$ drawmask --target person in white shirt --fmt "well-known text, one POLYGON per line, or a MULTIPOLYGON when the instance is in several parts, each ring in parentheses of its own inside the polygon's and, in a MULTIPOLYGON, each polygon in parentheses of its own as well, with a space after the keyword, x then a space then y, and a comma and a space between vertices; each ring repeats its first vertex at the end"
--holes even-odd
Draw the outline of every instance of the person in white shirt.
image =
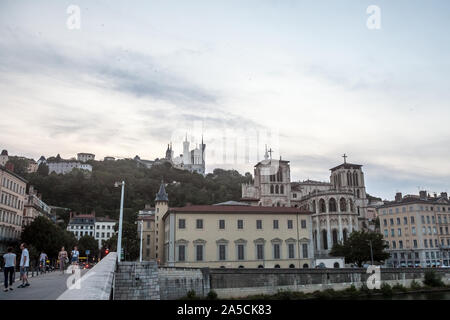
POLYGON ((3 256, 5 264, 4 269, 4 278, 5 276, 4 285, 5 287, 4 292, 8 291, 8 281, 9 283, 9 290, 13 290, 12 285, 14 281, 14 270, 16 263, 16 255, 12 252, 13 248, 9 247, 7 251, 9 252, 3 255, 3 256))
POLYGON ((20 265, 20 277, 22 281, 22 284, 17 287, 19 288, 24 288, 30 286, 28 282, 27 276, 27 272, 29 267, 29 254, 26 243, 21 243, 20 248, 22 251, 20 262, 19 267, 20 265))

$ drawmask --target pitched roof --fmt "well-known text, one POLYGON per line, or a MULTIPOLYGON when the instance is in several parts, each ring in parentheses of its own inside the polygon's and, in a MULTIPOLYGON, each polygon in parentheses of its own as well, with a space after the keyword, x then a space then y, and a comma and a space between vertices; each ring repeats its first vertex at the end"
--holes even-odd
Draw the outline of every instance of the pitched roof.
POLYGON ((7 150, 3 149, 5 150, 2 150, 1 155, 6 155, 7 157, 8 153, 7 150))
POLYGON ((117 220, 112 219, 108 217, 96 217, 96 222, 117 222, 117 220))
POLYGON ((342 164, 330 169, 332 171, 342 168, 347 169, 358 169, 362 167, 362 165, 356 164, 346 163, 342 163, 342 164))
POLYGON ((161 182, 159 191, 156 195, 155 201, 168 201, 168 195, 166 191, 165 190, 164 182, 162 180, 161 182))

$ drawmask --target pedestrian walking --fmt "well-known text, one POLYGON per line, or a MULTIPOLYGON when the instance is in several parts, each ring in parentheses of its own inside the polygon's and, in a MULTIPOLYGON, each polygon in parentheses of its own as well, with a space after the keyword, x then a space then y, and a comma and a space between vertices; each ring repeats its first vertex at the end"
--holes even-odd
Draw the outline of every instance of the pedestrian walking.
POLYGON ((67 250, 66 252, 64 247, 62 247, 61 250, 58 255, 59 263, 62 274, 64 274, 64 265, 68 259, 67 250))
POLYGON ((72 273, 76 272, 75 271, 76 266, 78 266, 79 254, 79 252, 77 246, 76 245, 72 251, 71 250, 71 255, 72 261, 71 259, 72 265, 72 273))
POLYGON ((41 252, 39 259, 40 263, 40 267, 41 273, 44 272, 45 274, 46 270, 46 262, 48 257, 47 256, 45 252, 41 252))
POLYGON ((5 262, 4 269, 4 291, 7 292, 8 290, 8 283, 9 285, 9 290, 13 291, 12 285, 14 281, 14 270, 16 263, 16 256, 13 252, 12 254, 13 249, 14 248, 10 247, 7 249, 7 253, 3 255, 4 261, 5 262))
POLYGON ((22 281, 22 284, 17 287, 19 288, 24 288, 30 286, 30 285, 28 281, 27 274, 29 266, 29 254, 26 243, 21 243, 20 248, 22 251, 20 262, 20 277, 22 281))

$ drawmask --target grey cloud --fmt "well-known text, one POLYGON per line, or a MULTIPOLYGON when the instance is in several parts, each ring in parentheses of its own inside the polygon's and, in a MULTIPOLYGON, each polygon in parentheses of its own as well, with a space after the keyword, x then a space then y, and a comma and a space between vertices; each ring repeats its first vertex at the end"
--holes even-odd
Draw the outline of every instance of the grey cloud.
MULTIPOLYGON (((86 74, 105 81, 103 85, 110 89, 132 94, 138 97, 149 97, 177 104, 184 104, 192 107, 205 104, 215 104, 219 98, 210 92, 200 88, 181 76, 161 67, 157 61, 151 56, 132 51, 115 48, 103 48, 104 51, 101 56, 97 56, 91 52, 71 52, 72 48, 56 45, 38 37, 16 30, 6 29, 1 32, 0 49, 1 54, 0 67, 3 73, 14 72, 23 72, 31 75, 44 73, 53 77, 67 77, 71 80, 80 80, 80 76, 86 74)), ((92 83, 96 85, 101 85, 97 82, 92 83)))

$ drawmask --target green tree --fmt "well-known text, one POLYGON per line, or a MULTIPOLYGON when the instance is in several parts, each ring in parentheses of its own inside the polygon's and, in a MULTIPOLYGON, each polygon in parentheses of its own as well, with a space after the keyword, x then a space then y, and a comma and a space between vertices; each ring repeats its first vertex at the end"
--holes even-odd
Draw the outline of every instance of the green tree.
POLYGON ((83 256, 86 256, 86 250, 90 250, 90 252, 89 256, 92 257, 97 257, 99 252, 98 247, 98 242, 94 237, 87 235, 83 235, 78 241, 78 249, 83 256))
POLYGON ((42 216, 36 218, 34 221, 25 227, 22 233, 21 241, 26 243, 36 249, 39 253, 43 250, 47 254, 49 258, 56 258, 62 246, 63 246, 68 250, 78 243, 72 232, 64 230, 57 226, 47 218, 42 216))
POLYGON ((36 172, 37 175, 42 176, 48 176, 49 172, 49 169, 47 165, 43 163, 40 163, 36 172))
POLYGON ((374 262, 380 262, 388 258, 389 258, 389 253, 385 252, 388 246, 384 243, 383 237, 380 233, 361 231, 354 231, 343 244, 339 243, 334 245, 330 252, 330 255, 344 257, 347 263, 355 263, 360 267, 362 267, 363 263, 371 260, 370 240, 371 242, 374 262))
POLYGON ((10 156, 7 162, 14 165, 14 172, 19 175, 22 176, 26 175, 28 170, 28 168, 30 161, 29 159, 21 158, 14 156, 10 156))

